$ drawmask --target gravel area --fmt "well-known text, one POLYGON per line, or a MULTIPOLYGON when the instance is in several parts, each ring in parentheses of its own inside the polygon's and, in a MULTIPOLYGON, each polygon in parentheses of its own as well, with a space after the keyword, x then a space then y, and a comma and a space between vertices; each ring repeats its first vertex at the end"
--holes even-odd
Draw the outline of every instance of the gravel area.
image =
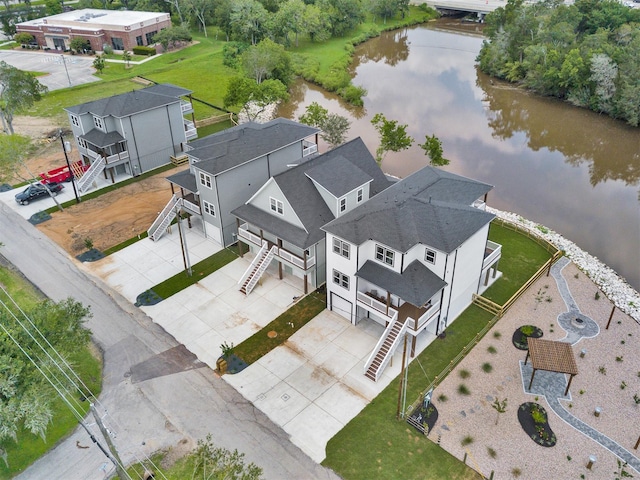
MULTIPOLYGON (((529 438, 517 420, 517 408, 524 402, 536 401, 534 395, 525 393, 519 363, 525 359, 526 352, 515 348, 512 343, 512 335, 519 326, 530 324, 543 329, 545 339, 562 340, 566 333, 558 324, 557 317, 568 310, 560 295, 554 277, 542 276, 492 329, 457 367, 435 390, 432 400, 439 412, 439 419, 429 437, 459 459, 467 455, 467 463, 487 477, 494 470, 496 479, 520 478, 579 479, 595 479, 612 478, 617 466, 616 456, 560 419, 551 409, 543 396, 536 400, 548 411, 550 425, 557 437, 557 445, 549 448, 540 446, 529 438), (506 412, 500 415, 491 405, 496 398, 508 401, 506 412), (597 459, 591 470, 586 469, 589 455, 595 455, 597 459), (469 389, 470 395, 461 395, 457 390, 462 383, 469 389), (486 374, 482 369, 484 363, 492 364, 492 371, 486 374), (472 437, 472 443, 462 447, 464 437, 472 437), (489 353, 489 347, 494 347, 497 353, 489 353), (462 379, 465 371, 471 375, 462 379)), ((579 371, 571 386, 570 400, 561 402, 570 413, 638 456, 638 451, 633 448, 640 432, 638 421, 640 408, 634 401, 634 394, 640 395, 640 364, 637 354, 637 339, 640 335, 640 324, 616 308, 609 330, 605 329, 613 305, 591 280, 573 264, 569 262, 562 273, 581 312, 596 321, 600 328, 599 334, 590 339, 581 339, 573 348, 579 371), (595 406, 601 407, 603 413, 597 418, 593 413, 595 406), (581 349, 587 349, 584 358, 579 356, 581 349), (600 367, 606 368, 606 374, 600 373, 600 367), (621 389, 623 380, 627 387, 621 389)))

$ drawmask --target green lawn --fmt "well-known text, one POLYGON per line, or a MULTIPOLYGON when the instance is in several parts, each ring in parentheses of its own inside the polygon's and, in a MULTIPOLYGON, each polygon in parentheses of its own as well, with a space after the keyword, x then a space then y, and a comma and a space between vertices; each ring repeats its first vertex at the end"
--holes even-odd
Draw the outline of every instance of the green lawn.
POLYGON ((504 227, 494 221, 490 226, 489 239, 502 245, 502 256, 498 268, 504 275, 482 295, 498 304, 502 305, 535 273, 545 262, 551 258, 552 254, 539 244, 511 229, 504 227))
MULTIPOLYGON (((78 422, 62 399, 57 398, 53 405, 53 422, 49 425, 45 441, 25 431, 18 432, 17 442, 10 440, 2 443, 0 447, 6 449, 9 468, 0 460, 0 480, 10 479, 25 469, 47 451, 72 432, 78 422)), ((0 266, 0 282, 22 308, 26 310, 33 308, 44 297, 18 273, 4 266, 0 266)), ((90 347, 78 348, 72 357, 68 359, 76 372, 94 394, 99 395, 101 388, 101 360, 93 354, 90 347)), ((90 408, 87 401, 81 403, 83 414, 90 408)))

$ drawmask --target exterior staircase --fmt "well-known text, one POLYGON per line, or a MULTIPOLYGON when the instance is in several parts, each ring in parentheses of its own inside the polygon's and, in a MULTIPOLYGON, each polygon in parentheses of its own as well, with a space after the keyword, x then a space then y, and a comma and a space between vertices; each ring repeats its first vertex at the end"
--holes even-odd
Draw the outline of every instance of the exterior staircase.
POLYGON ((181 199, 174 194, 162 211, 147 231, 148 236, 152 241, 156 241, 164 234, 171 223, 176 216, 175 206, 181 204, 182 197, 181 199))
POLYGON ((82 175, 78 179, 76 185, 80 192, 85 193, 98 176, 104 169, 106 164, 104 157, 98 157, 91 165, 87 171, 82 175))
POLYGON ((269 248, 268 242, 264 241, 262 247, 249 267, 242 276, 238 284, 240 287, 240 291, 246 295, 249 295, 269 265, 277 250, 276 244, 269 248))
POLYGON ((375 382, 386 367, 406 330, 406 322, 400 321, 396 317, 387 327, 379 342, 374 349, 365 366, 365 376, 375 382))

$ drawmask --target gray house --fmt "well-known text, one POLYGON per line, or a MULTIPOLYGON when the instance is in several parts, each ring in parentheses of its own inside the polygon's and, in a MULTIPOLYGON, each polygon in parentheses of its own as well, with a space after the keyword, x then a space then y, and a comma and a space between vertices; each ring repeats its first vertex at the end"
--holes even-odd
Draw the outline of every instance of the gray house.
POLYGON ((241 291, 248 294, 270 264, 276 263, 280 279, 286 273, 303 279, 304 293, 308 292, 308 283, 314 288, 326 282, 325 232, 320 229, 327 223, 344 215, 388 187, 390 183, 361 139, 356 138, 322 155, 317 156, 269 179, 248 201, 231 212, 238 220, 238 240, 247 245, 252 253, 256 254, 254 262, 241 281, 241 291))
POLYGON ((148 231, 149 238, 156 240, 164 233, 178 210, 202 217, 205 235, 224 246, 232 245, 237 239, 237 221, 230 212, 250 199, 268 179, 283 172, 304 158, 317 152, 317 137, 319 130, 287 119, 279 118, 264 124, 247 123, 208 136, 190 143, 185 153, 189 157, 190 169, 168 177, 174 195, 148 231))
POLYGON ((190 97, 191 91, 169 84, 159 84, 142 89, 65 108, 78 149, 85 165, 92 165, 78 181, 78 186, 81 191, 86 191, 101 172, 113 181, 117 174, 136 176, 169 163, 172 157, 181 155, 188 140, 197 136, 194 122, 183 118, 185 114, 193 113, 191 101, 180 97, 190 97))

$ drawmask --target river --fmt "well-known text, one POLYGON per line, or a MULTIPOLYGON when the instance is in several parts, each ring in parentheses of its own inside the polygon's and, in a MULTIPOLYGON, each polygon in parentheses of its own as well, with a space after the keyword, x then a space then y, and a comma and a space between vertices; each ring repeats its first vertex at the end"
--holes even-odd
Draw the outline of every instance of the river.
POLYGON ((636 289, 640 289, 640 131, 610 118, 551 99, 539 97, 488 77, 476 70, 475 61, 483 40, 474 27, 446 19, 426 25, 387 33, 358 47, 352 67, 355 84, 364 86, 368 91, 362 109, 347 105, 334 95, 303 81, 294 84, 290 101, 279 109, 279 116, 297 119, 314 100, 331 111, 349 117, 352 123, 348 138, 360 136, 374 153, 379 140, 370 120, 377 112, 408 126, 407 132, 416 140, 410 150, 388 154, 382 164, 383 171, 403 178, 427 164, 428 159, 417 145, 428 135, 435 134, 442 142, 445 157, 452 161, 446 170, 495 185, 488 198, 489 206, 515 213, 555 230, 614 269, 636 289))

